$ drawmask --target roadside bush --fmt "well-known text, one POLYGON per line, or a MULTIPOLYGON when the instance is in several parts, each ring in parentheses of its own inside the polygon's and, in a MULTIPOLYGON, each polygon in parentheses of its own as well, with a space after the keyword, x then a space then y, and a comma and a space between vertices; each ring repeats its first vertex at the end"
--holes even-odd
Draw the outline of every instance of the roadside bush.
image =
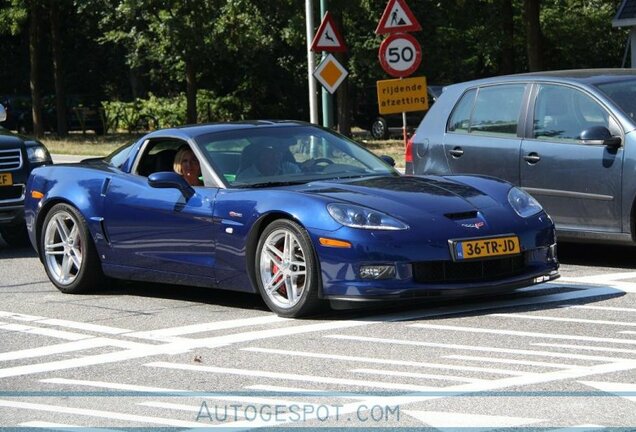
MULTIPOLYGON (((141 132, 156 129, 183 125, 186 121, 186 95, 182 93, 174 97, 158 97, 152 94, 146 99, 137 99, 131 102, 115 101, 102 101, 104 111, 107 130, 113 132, 123 130, 130 133, 141 132)), ((198 123, 239 120, 245 119, 249 108, 241 99, 233 95, 218 97, 208 90, 199 90, 197 94, 197 103, 198 123)))

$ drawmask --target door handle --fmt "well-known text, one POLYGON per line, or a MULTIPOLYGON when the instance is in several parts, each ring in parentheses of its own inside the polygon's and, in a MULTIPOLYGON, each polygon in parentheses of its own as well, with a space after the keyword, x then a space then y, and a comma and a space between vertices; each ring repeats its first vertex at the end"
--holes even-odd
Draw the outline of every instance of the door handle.
POLYGON ((536 153, 533 152, 523 157, 523 159, 529 163, 530 164, 535 164, 541 160, 540 156, 536 153))
POLYGON ((449 151, 449 152, 454 158, 458 158, 462 156, 464 153, 463 149, 460 147, 456 147, 449 151))

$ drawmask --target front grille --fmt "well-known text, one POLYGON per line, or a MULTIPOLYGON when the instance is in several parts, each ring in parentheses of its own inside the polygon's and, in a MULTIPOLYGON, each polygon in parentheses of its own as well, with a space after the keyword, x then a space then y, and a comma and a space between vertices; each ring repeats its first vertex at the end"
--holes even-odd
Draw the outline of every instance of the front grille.
POLYGON ((14 170, 22 168, 22 155, 20 149, 11 149, 9 150, 0 150, 0 171, 7 170, 14 170))
POLYGON ((524 271, 526 261, 525 254, 509 257, 505 257, 493 259, 474 261, 461 261, 457 262, 449 261, 437 261, 413 263, 413 274, 415 282, 420 283, 443 283, 466 282, 479 282, 496 280, 513 276, 524 271))
POLYGON ((14 185, 12 186, 4 186, 0 187, 0 201, 11 200, 18 200, 23 198, 24 189, 24 185, 14 185))

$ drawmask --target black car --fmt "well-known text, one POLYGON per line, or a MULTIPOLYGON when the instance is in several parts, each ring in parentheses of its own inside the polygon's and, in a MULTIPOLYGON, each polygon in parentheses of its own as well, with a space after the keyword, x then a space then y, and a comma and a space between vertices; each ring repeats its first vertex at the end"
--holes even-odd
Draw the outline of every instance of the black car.
MULTIPOLYGON (((82 131, 93 130, 97 135, 102 135, 106 132, 104 113, 99 103, 90 97, 74 95, 66 98, 66 119, 68 131, 82 131)), ((33 125, 31 99, 27 96, 5 96, 0 98, 0 103, 4 105, 6 113, 6 119, 0 125, 9 130, 13 130, 22 133, 28 134, 33 132, 33 125)), ((56 132, 57 127, 57 113, 54 96, 45 96, 42 101, 42 122, 44 131, 56 132)))
MULTIPOLYGON (((8 244, 17 246, 27 244, 28 240, 24 219, 24 212, 25 186, 30 172, 35 168, 52 162, 49 152, 43 144, 36 140, 14 134, 0 126, 0 235, 8 244)), ((7 116, 4 107, 0 104, 0 122, 4 121, 7 116)))
MULTIPOLYGON (((366 89, 357 95, 356 99, 358 104, 354 117, 354 123, 364 129, 368 129, 371 135, 375 139, 386 139, 393 135, 398 135, 402 134, 403 124, 402 114, 379 114, 376 87, 366 89)), ((407 128, 407 132, 412 133, 420 123, 425 113, 424 111, 406 112, 407 128)), ((443 86, 433 85, 429 85, 427 88, 429 107, 435 102, 437 98, 442 92, 443 86)))

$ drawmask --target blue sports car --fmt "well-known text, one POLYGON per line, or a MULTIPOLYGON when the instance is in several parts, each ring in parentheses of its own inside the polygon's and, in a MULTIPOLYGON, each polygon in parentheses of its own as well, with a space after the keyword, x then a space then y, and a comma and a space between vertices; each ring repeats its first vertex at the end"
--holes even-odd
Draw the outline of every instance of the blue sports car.
POLYGON ((533 197, 506 182, 483 176, 402 176, 388 163, 350 140, 327 129, 296 121, 256 121, 189 126, 156 131, 104 158, 86 160, 80 163, 46 166, 34 170, 28 181, 25 211, 30 238, 52 282, 64 293, 81 293, 97 288, 107 278, 160 282, 259 293, 269 308, 280 316, 295 317, 314 312, 326 301, 339 302, 410 299, 443 293, 460 294, 509 290, 558 278, 554 225, 533 197))

